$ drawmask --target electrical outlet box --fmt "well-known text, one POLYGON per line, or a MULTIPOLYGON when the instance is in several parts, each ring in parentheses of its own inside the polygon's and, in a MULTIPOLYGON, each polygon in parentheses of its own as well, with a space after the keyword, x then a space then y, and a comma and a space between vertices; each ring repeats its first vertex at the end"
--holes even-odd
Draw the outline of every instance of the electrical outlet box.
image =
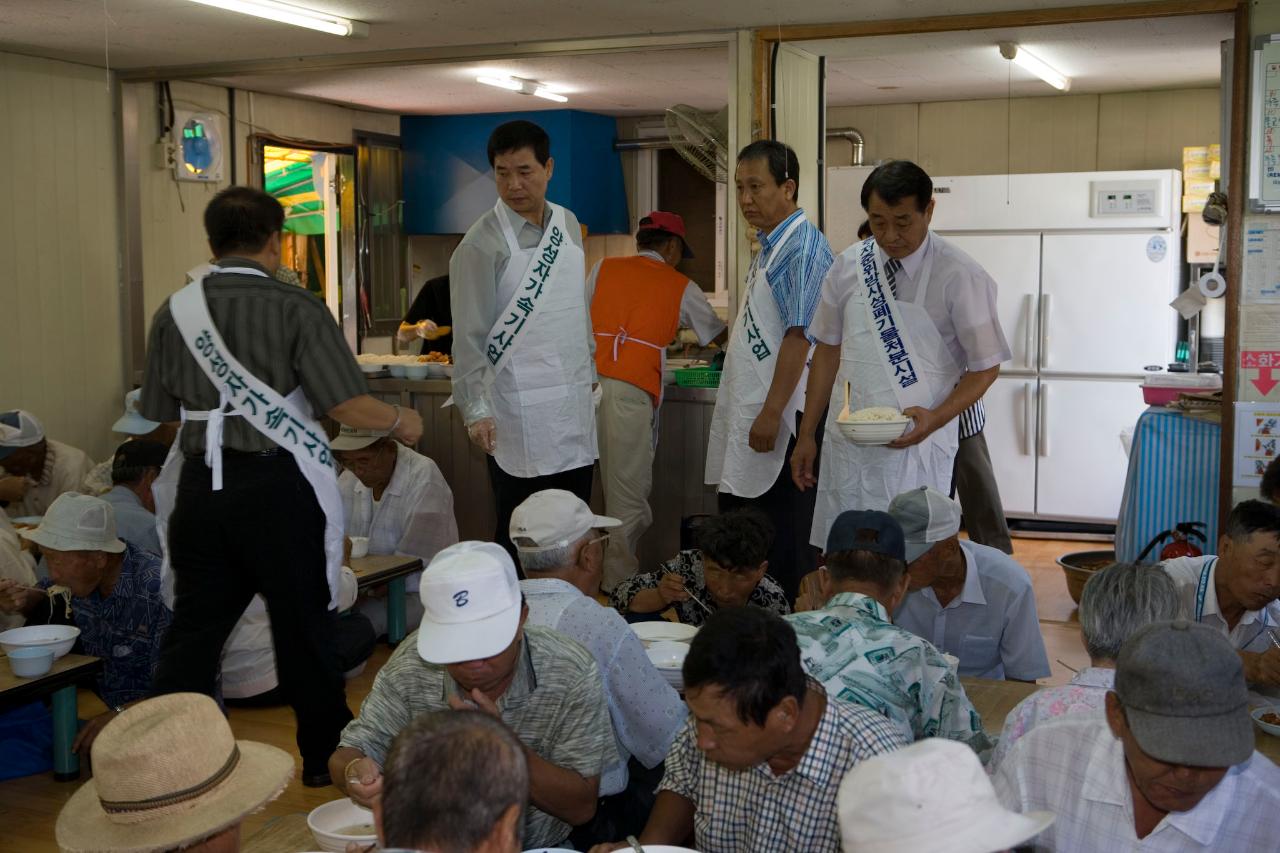
POLYGON ((152 145, 153 168, 160 170, 169 170, 175 168, 177 155, 177 145, 170 140, 159 140, 152 145))
POLYGON ((1159 181, 1134 180, 1136 181, 1102 181, 1090 182, 1091 201, 1090 208, 1090 216, 1095 218, 1132 217, 1146 217, 1161 213, 1160 185, 1159 181))

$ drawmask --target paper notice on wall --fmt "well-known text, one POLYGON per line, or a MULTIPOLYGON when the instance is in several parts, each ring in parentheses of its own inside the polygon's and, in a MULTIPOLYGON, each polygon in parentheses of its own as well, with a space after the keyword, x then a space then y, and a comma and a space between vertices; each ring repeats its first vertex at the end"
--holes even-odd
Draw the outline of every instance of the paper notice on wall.
POLYGON ((1233 471, 1233 486, 1240 488, 1257 488, 1268 465, 1280 452, 1280 403, 1235 403, 1235 433, 1233 471))
POLYGON ((1246 229, 1245 240, 1244 286, 1242 304, 1280 303, 1280 223, 1263 222, 1258 224, 1250 224, 1246 229))

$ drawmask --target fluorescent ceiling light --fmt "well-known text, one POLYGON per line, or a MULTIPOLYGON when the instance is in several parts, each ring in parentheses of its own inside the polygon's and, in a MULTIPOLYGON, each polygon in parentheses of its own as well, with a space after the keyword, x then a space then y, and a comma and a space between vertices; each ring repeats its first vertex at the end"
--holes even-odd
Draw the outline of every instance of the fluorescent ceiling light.
POLYGON ((568 101, 568 97, 552 91, 544 87, 540 86, 534 89, 533 94, 538 97, 557 102, 564 103, 568 101))
POLYGON ((277 22, 289 24, 339 36, 350 37, 365 37, 369 34, 367 23, 312 10, 273 0, 191 0, 203 5, 241 13, 277 22))
POLYGON ((1001 55, 1030 73, 1038 77, 1056 89, 1063 91, 1069 90, 1071 83, 1070 78, 1050 66, 1042 60, 1014 43, 1005 42, 998 45, 1001 55))
POLYGON ((523 84, 521 81, 508 77, 478 76, 475 81, 483 84, 518 92, 523 89, 523 84))

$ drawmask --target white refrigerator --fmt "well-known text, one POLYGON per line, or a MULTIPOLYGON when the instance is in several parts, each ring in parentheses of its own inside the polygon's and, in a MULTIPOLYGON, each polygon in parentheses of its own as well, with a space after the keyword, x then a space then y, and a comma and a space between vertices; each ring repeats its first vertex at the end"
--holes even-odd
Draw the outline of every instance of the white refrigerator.
MULTIPOLYGON (((1006 515, 1017 518, 1112 523, 1116 522, 1128 463, 1119 435, 1134 424, 1144 408, 1140 386, 1144 365, 1165 364, 1173 358, 1177 334, 1176 313, 1167 305, 1178 293, 1181 276, 1180 210, 1181 180, 1176 170, 935 178, 933 229, 973 257, 997 281, 1000 319, 1014 356, 986 395, 986 435, 1006 515)), ((856 198, 868 169, 831 169, 828 180, 828 225, 833 240, 848 245, 845 235, 862 221, 856 198)))

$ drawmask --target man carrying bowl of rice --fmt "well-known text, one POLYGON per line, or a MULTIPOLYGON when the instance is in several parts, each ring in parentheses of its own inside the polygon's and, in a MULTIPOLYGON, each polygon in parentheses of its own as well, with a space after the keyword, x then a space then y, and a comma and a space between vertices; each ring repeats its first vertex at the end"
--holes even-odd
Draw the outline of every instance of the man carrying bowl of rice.
POLYGON ((909 488, 928 486, 949 494, 958 441, 957 418, 981 398, 1011 354, 996 312, 996 283, 974 260, 929 230, 934 207, 932 179, 918 166, 908 161, 892 161, 873 170, 863 187, 860 200, 868 216, 873 237, 855 244, 838 256, 824 283, 821 300, 808 331, 817 341, 807 384, 805 414, 791 461, 793 478, 800 489, 818 488, 810 542, 821 548, 836 516, 844 510, 886 510, 893 497, 909 488), (904 432, 889 441, 878 432, 873 443, 847 438, 839 427, 861 410, 888 406, 902 413, 904 432), (814 473, 819 422, 834 389, 848 396, 843 417, 838 405, 831 408, 823 442, 821 478, 814 473))

